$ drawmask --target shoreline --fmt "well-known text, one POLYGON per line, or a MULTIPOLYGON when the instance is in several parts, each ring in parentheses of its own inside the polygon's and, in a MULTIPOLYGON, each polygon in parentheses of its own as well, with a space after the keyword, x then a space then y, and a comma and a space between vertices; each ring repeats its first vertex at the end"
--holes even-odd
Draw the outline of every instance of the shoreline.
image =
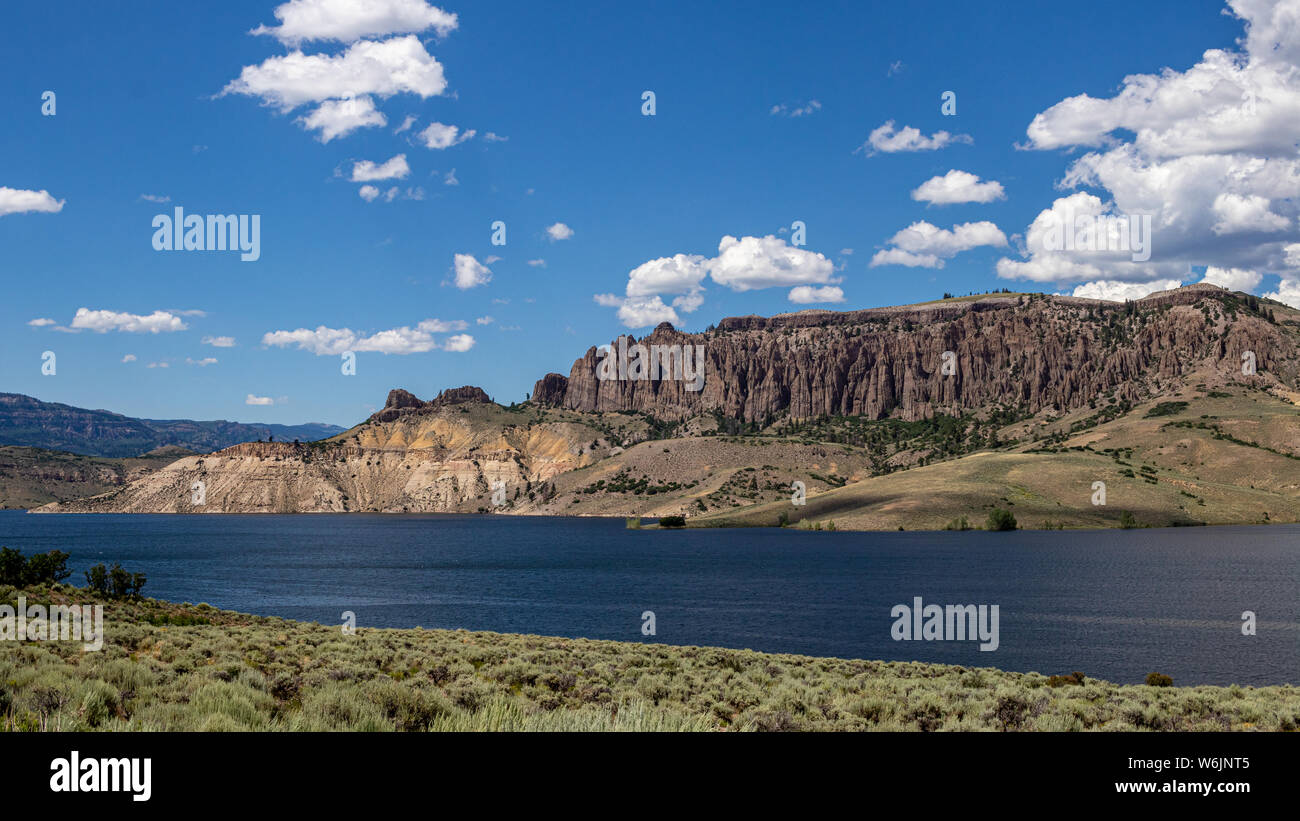
MULTIPOLYGON (((994 531, 975 525, 962 529, 952 528, 856 528, 836 523, 833 529, 799 526, 798 522, 783 525, 771 524, 749 524, 739 521, 727 521, 710 517, 707 521, 697 522, 688 517, 685 527, 662 527, 656 522, 647 522, 631 529, 653 531, 732 529, 740 530, 765 529, 799 532, 891 533, 896 532, 921 533, 962 533, 1083 531, 1094 532, 1130 530, 1163 530, 1212 527, 1262 527, 1299 525, 1300 521, 1216 522, 1177 522, 1163 525, 1137 524, 1131 527, 1077 526, 1046 527, 1018 526, 1011 530, 994 531)), ((614 521, 636 518, 654 519, 663 517, 586 514, 561 515, 542 513, 512 513, 376 511, 228 511, 180 512, 176 511, 50 510, 0 507, 0 512, 22 512, 28 514, 82 516, 96 515, 119 516, 371 516, 398 517, 434 516, 566 519, 602 519, 614 521)))

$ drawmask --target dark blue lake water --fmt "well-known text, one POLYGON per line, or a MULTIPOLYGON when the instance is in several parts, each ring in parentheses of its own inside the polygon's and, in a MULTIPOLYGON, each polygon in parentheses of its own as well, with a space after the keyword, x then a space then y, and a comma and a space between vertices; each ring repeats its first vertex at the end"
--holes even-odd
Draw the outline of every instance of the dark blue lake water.
POLYGON ((451 628, 715 646, 853 658, 930 661, 1047 673, 1073 672, 1131 684, 1158 670, 1179 683, 1300 684, 1300 526, 1193 528, 1158 530, 986 533, 821 533, 771 529, 628 531, 622 520, 440 515, 39 515, 1 511, 0 544, 30 553, 57 548, 69 552, 76 584, 91 564, 117 561, 148 576, 148 596, 337 625, 344 610, 356 612, 359 626, 451 628), (985 653, 970 641, 894 641, 890 608, 918 596, 927 604, 999 605, 999 648, 985 653), (1257 613, 1257 636, 1242 636, 1242 612, 1257 613), (656 636, 641 635, 642 612, 655 613, 656 636))

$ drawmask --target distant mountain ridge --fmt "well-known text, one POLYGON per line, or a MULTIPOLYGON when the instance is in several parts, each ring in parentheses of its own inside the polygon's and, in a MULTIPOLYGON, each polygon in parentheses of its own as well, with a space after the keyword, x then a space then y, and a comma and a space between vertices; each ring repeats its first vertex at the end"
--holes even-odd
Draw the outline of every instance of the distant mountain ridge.
POLYGON ((209 452, 271 436, 279 440, 315 441, 341 433, 345 428, 321 423, 295 425, 242 423, 219 420, 212 421, 139 419, 100 409, 84 409, 60 403, 49 403, 22 394, 0 393, 0 446, 34 447, 99 457, 134 457, 161 447, 179 447, 198 452, 209 452))

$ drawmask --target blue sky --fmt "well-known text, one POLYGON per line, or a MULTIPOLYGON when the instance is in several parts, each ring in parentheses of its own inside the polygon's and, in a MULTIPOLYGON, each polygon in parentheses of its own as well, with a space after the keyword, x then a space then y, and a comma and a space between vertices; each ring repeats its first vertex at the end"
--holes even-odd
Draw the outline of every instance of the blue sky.
POLYGON ((145 417, 354 424, 377 407, 391 386, 428 398, 442 388, 476 383, 500 401, 522 400, 537 379, 623 332, 647 333, 661 317, 696 331, 725 316, 881 306, 1004 287, 1115 298, 1203 278, 1298 302, 1294 161, 1279 122, 1294 122, 1294 27, 1284 23, 1290 0, 1218 2, 1095 2, 1050 12, 1033 2, 992 12, 970 3, 510 3, 432 6, 421 0, 298 0, 283 4, 239 1, 184 7, 162 2, 6 4, 0 14, 0 262, 6 287, 0 306, 0 390, 145 417), (1107 255, 1062 259, 1023 249, 1032 227, 1059 202, 1109 218, 1139 209, 1156 213, 1155 255, 1141 264, 1107 255), (153 219, 179 206, 188 214, 259 215, 260 258, 249 262, 232 252, 155 250, 153 219), (1198 120, 1242 96, 1233 84, 1260 90, 1246 126, 1198 120), (1164 138, 1200 128, 1208 135, 1191 148, 1164 138), (1207 185, 1202 202, 1184 185, 1152 186, 1155 178, 1207 185), (356 350, 356 375, 342 375, 340 350, 356 350), (943 92, 956 93, 956 116, 941 113, 943 92), (492 245, 492 223, 505 222, 506 245, 492 245), (642 115, 644 90, 655 92, 655 115, 642 115), (56 353, 55 374, 42 374, 43 352, 56 353), (1208 93, 1194 79, 1217 72, 1218 84, 1208 93), (43 116, 43 92, 54 91, 54 116, 43 116), (803 222, 805 244, 794 245, 793 223, 803 222), (1259 43, 1243 41, 1248 18, 1259 43))

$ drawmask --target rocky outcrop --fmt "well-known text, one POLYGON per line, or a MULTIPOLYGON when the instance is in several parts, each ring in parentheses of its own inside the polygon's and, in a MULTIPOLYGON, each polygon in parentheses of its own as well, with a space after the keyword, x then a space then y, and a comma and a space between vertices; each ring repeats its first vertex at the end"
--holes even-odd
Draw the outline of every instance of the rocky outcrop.
POLYGON ((443 390, 437 397, 430 402, 429 406, 434 408, 471 402, 490 403, 491 399, 481 388, 473 386, 461 386, 463 387, 443 390))
POLYGON ((786 414, 797 419, 829 415, 914 419, 999 406, 1035 413, 1046 409, 1071 410, 1110 395, 1134 401, 1160 393, 1185 374, 1208 366, 1227 375, 1239 372, 1245 352, 1254 353, 1259 382, 1300 388, 1300 362, 1294 335, 1245 303, 1248 298, 1207 284, 1162 292, 1129 304, 1041 295, 999 297, 847 312, 805 311, 766 318, 753 316, 725 319, 707 333, 686 334, 664 322, 646 337, 614 339, 608 358, 595 346, 573 365, 567 379, 549 374, 533 388, 536 401, 578 411, 641 411, 662 419, 677 420, 712 411, 749 422, 761 422, 786 414), (696 390, 684 379, 636 379, 630 367, 624 379, 602 364, 604 359, 635 358, 638 344, 651 351, 653 346, 700 346, 705 361, 703 388, 696 390))
POLYGON ((490 397, 480 388, 473 386, 464 386, 445 390, 432 400, 425 402, 404 389, 394 389, 389 392, 384 408, 372 415, 369 420, 380 422, 391 422, 401 418, 406 412, 418 412, 471 402, 491 403, 490 397))
POLYGON ((564 400, 568 387, 569 378, 557 373, 549 373, 536 382, 531 398, 535 402, 543 405, 554 406, 560 406, 564 404, 564 400))

